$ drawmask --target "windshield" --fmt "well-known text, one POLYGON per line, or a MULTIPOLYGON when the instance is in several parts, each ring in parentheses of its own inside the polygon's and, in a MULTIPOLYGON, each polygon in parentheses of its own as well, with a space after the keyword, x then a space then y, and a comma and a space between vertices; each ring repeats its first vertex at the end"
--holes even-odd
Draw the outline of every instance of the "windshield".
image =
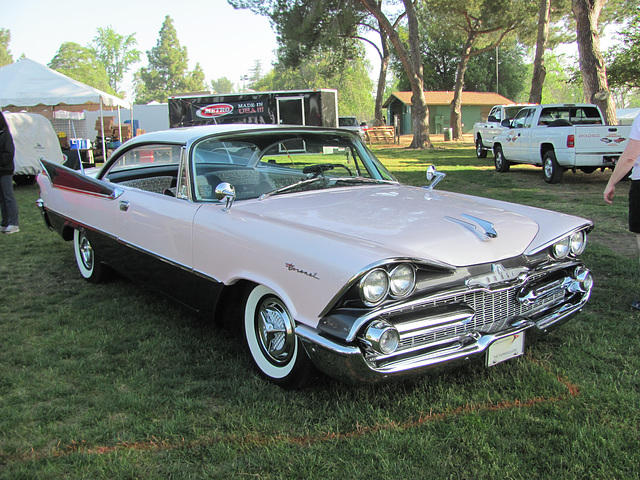
POLYGON ((358 126, 357 118, 353 117, 339 117, 339 126, 341 127, 354 126, 358 126))
POLYGON ((194 181, 194 198, 198 201, 214 201, 215 187, 224 181, 234 186, 238 200, 302 191, 351 186, 359 186, 391 181, 395 182, 394 178, 363 144, 347 135, 333 132, 278 132, 271 131, 234 136, 205 138, 192 147, 192 174, 194 181))

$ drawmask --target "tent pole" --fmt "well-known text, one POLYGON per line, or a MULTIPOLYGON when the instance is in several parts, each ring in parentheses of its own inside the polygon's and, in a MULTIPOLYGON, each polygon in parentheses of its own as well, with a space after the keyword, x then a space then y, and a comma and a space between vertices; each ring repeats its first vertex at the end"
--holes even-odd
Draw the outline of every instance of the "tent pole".
POLYGON ((118 106, 117 109, 118 122, 119 136, 120 143, 124 143, 122 137, 122 130, 121 125, 122 127, 121 117, 121 113, 120 106, 118 106))
POLYGON ((101 129, 102 141, 103 159, 103 163, 106 162, 106 141, 104 131, 103 107, 102 102, 102 97, 100 97, 100 109, 101 129))

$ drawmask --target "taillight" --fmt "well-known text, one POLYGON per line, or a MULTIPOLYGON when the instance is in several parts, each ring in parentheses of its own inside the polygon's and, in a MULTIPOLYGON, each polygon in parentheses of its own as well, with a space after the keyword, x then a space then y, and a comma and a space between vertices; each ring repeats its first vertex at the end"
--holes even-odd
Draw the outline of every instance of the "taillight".
POLYGON ((572 134, 567 136, 567 148, 574 148, 575 144, 575 136, 572 134))

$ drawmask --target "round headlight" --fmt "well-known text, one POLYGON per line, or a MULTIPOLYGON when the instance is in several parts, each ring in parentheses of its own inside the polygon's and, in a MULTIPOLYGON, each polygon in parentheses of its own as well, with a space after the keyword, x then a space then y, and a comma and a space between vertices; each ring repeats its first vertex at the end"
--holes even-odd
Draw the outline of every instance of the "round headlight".
POLYGON ((576 279, 579 282, 583 292, 589 292, 593 286, 593 278, 590 271, 583 267, 579 266, 575 270, 574 274, 576 279))
POLYGON ((556 259, 562 259, 568 256, 570 252, 570 241, 569 237, 567 237, 554 244, 553 249, 553 254, 556 259))
POLYGON ((384 321, 376 321, 369 325, 365 333, 365 339, 370 346, 376 351, 385 355, 391 354, 398 348, 400 340, 399 332, 391 325, 384 321))
POLYGON ((571 236, 570 243, 570 247, 572 255, 579 255, 583 253, 586 247, 587 241, 587 237, 585 231, 580 231, 575 233, 571 236))
POLYGON ((371 306, 375 305, 383 301, 389 292, 389 276, 385 270, 381 269, 374 269, 365 275, 359 283, 361 297, 364 302, 371 306))
POLYGON ((407 296, 413 291, 415 284, 415 271, 409 264, 401 264, 393 269, 390 274, 390 293, 395 297, 401 298, 407 296))

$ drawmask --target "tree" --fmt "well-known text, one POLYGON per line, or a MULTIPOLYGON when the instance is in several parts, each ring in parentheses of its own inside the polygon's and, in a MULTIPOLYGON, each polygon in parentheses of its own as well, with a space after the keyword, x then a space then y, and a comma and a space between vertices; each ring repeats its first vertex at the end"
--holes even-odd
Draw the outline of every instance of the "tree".
MULTIPOLYGON (((451 32, 444 29, 436 22, 422 23, 424 29, 421 35, 421 47, 423 54, 424 76, 425 91, 454 91, 457 68, 459 59, 460 41, 453 36, 451 32)), ((524 85, 529 77, 525 63, 526 53, 523 46, 517 43, 515 39, 504 43, 500 46, 499 59, 499 93, 510 99, 522 99, 524 85)), ((496 92, 496 49, 490 49, 483 53, 470 58, 467 70, 465 74, 465 90, 481 92, 496 92)), ((400 91, 410 89, 410 85, 404 71, 393 63, 400 91)))
POLYGON ((456 72, 456 80, 454 88, 454 95, 451 105, 450 123, 454 140, 462 138, 461 107, 462 94, 466 72, 471 58, 496 48, 512 32, 531 18, 531 3, 517 0, 431 0, 428 4, 425 13, 432 18, 436 17, 440 23, 458 34, 462 45, 456 72))
POLYGON ((218 79, 211 81, 211 87, 214 92, 219 93, 230 93, 234 91, 234 84, 226 77, 222 77, 218 79))
MULTIPOLYGON (((321 52, 333 56, 332 64, 336 72, 357 56, 362 54, 359 45, 361 41, 367 42, 377 50, 381 60, 377 88, 375 112, 376 124, 382 124, 382 105, 390 56, 388 36, 376 20, 359 2, 351 0, 298 0, 294 1, 280 0, 263 1, 259 0, 228 0, 236 8, 246 8, 256 13, 269 17, 278 36, 280 64, 288 68, 295 68, 306 60, 321 52), (373 30, 380 38, 379 45, 365 35, 373 30)), ((380 6, 383 0, 375 0, 380 6)))
POLYGON ((580 70, 582 77, 585 100, 600 107, 604 115, 607 124, 617 124, 614 99, 609 90, 607 79, 607 72, 603 57, 600 50, 600 36, 598 30, 598 21, 603 8, 607 0, 572 0, 572 9, 576 22, 576 27, 580 70))
POLYGON ((331 52, 320 52, 307 59, 296 68, 287 68, 284 62, 277 61, 273 70, 263 77, 251 87, 259 91, 311 89, 331 87, 338 90, 338 110, 343 115, 352 115, 362 120, 369 120, 373 114, 372 82, 366 71, 366 65, 361 55, 348 62, 338 72, 333 68, 331 52))
POLYGON ((98 28, 98 34, 93 40, 93 47, 96 53, 97 58, 104 66, 108 76, 109 84, 114 91, 118 91, 124 77, 130 66, 140 60, 141 53, 134 48, 137 43, 133 34, 126 36, 118 34, 111 26, 104 28, 98 28))
POLYGON ((400 34, 399 22, 390 20, 382 9, 382 3, 374 0, 358 0, 377 20, 395 49, 410 82, 412 93, 412 116, 414 136, 410 148, 433 148, 429 134, 429 114, 424 95, 424 81, 422 59, 419 38, 419 24, 415 6, 412 0, 402 0, 405 9, 395 18, 405 17, 408 25, 408 37, 402 38, 400 34))
POLYGON ((177 93, 204 90, 204 74, 198 63, 193 72, 187 72, 188 60, 186 47, 181 47, 171 17, 167 15, 160 30, 157 45, 147 52, 148 62, 148 67, 141 68, 135 75, 136 91, 136 103, 147 103, 153 101, 165 102, 168 96, 177 93))
POLYGON ((249 85, 251 86, 262 78, 262 65, 260 60, 255 60, 254 65, 250 71, 250 73, 248 77, 249 85))
POLYGON ((13 63, 13 58, 10 52, 9 47, 9 43, 11 38, 9 29, 0 28, 0 67, 13 63))
POLYGON ((551 12, 551 0, 540 0, 538 18, 538 28, 534 64, 531 87, 529 98, 529 103, 541 103, 542 99, 542 93, 546 72, 546 68, 544 62, 544 56, 549 35, 549 28, 551 12))
POLYGON ((74 42, 65 42, 60 47, 58 51, 48 66, 53 69, 71 78, 88 85, 111 94, 116 94, 109 84, 107 73, 102 63, 97 60, 95 51, 90 48, 82 46, 74 42))
POLYGON ((629 89, 632 88, 640 88, 640 64, 638 60, 640 57, 640 6, 636 7, 635 14, 619 33, 620 44, 612 48, 608 56, 608 65, 607 70, 609 83, 612 87, 629 89))

